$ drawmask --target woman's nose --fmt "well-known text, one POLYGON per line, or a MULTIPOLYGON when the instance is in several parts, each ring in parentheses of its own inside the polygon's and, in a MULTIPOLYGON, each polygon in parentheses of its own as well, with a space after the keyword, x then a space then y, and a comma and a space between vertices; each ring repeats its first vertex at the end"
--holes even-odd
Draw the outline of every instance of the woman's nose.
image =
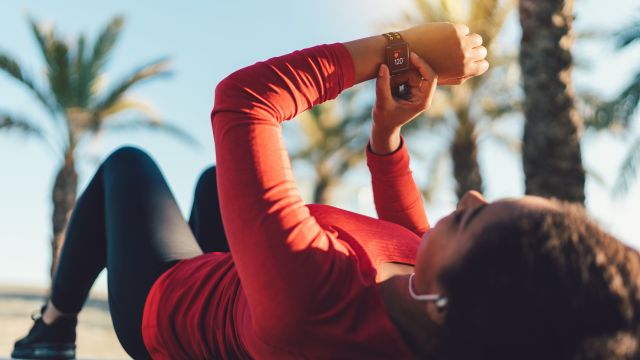
POLYGON ((458 203, 457 209, 461 209, 474 208, 481 205, 488 203, 484 197, 479 191, 472 190, 465 193, 458 203))

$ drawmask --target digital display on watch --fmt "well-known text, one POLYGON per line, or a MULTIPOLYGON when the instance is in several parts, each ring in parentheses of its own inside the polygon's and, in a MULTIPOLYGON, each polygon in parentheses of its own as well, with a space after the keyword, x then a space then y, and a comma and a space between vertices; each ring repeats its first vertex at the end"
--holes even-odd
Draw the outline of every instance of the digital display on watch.
POLYGON ((399 44, 391 45, 387 46, 386 52, 387 56, 387 65, 389 68, 391 74, 396 74, 410 69, 409 54, 409 46, 405 43, 403 44, 399 44))

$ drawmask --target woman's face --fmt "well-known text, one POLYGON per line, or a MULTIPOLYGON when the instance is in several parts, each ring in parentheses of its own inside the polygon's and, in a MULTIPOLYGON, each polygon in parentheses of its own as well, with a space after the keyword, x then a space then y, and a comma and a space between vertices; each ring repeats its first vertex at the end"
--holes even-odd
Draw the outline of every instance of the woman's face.
POLYGON ((423 236, 418 252, 414 269, 415 273, 413 286, 416 292, 422 294, 444 294, 437 280, 441 271, 461 257, 472 245, 479 232, 488 225, 498 220, 507 220, 514 217, 519 213, 531 211, 545 211, 553 208, 553 202, 540 197, 528 196, 518 199, 512 199, 502 200, 490 203, 478 192, 470 191, 465 194, 459 202, 456 210, 441 220, 423 236))

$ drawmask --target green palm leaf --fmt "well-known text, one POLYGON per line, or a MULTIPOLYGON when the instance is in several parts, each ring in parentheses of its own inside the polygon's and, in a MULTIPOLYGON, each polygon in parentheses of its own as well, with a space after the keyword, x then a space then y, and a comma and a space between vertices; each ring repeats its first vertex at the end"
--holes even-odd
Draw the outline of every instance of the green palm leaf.
POLYGON ((26 118, 4 114, 0 114, 0 130, 16 130, 26 135, 32 135, 40 139, 44 139, 44 131, 37 125, 32 122, 27 120, 26 118))
POLYGON ((627 27, 618 32, 617 37, 617 47, 622 48, 627 46, 633 42, 640 39, 640 20, 636 20, 635 22, 631 24, 627 27))
MULTIPOLYGON (((109 92, 97 94, 99 90, 98 82, 104 75, 104 68, 120 34, 124 21, 119 15, 111 21, 92 44, 82 34, 73 43, 56 34, 54 27, 43 27, 30 17, 28 21, 45 65, 41 72, 47 76, 42 80, 48 87, 41 89, 30 75, 23 70, 13 58, 0 52, 0 70, 30 89, 38 99, 48 110, 55 125, 50 130, 47 138, 40 127, 34 123, 20 117, 0 114, 0 130, 14 129, 22 133, 44 139, 46 144, 52 145, 48 141, 56 142, 53 147, 57 155, 64 157, 66 162, 71 161, 78 153, 77 146, 80 139, 98 135, 106 129, 117 130, 143 129, 161 131, 177 138, 193 146, 198 146, 197 141, 188 133, 174 125, 161 122, 150 106, 141 102, 130 98, 127 93, 135 85, 147 80, 169 74, 166 60, 162 59, 136 69, 131 75, 115 85, 109 92), (118 115, 131 111, 136 113, 130 117, 123 117, 118 115), (53 138, 52 134, 62 136, 53 138)), ((54 201, 53 239, 52 244, 54 259, 53 264, 57 262, 57 251, 63 242, 64 226, 63 215, 74 205, 67 202, 54 201)), ((56 182, 53 191, 54 198, 74 199, 76 195, 75 188, 56 182)), ((71 168, 69 173, 75 173, 75 169, 71 168)))
POLYGON ((53 58, 52 54, 50 50, 50 44, 54 39, 54 31, 53 27, 45 30, 41 29, 39 25, 35 19, 31 17, 28 18, 32 32, 37 41, 40 50, 47 64, 51 63, 53 58))
POLYGON ((124 16, 116 16, 106 27, 101 33, 95 43, 94 46, 92 55, 89 61, 91 74, 95 75, 101 71, 104 66, 109 55, 119 36, 124 24, 124 16))
POLYGON ((38 99, 43 106, 51 113, 55 113, 55 107, 47 95, 36 86, 30 75, 27 74, 14 59, 7 55, 0 53, 0 69, 28 88, 38 99))
POLYGON ((442 20, 442 13, 436 10, 431 3, 430 0, 416 0, 416 4, 419 10, 419 12, 422 16, 422 20, 426 22, 437 22, 442 20))
POLYGON ((640 164, 640 138, 637 138, 629 149, 621 166, 619 174, 613 189, 613 195, 617 197, 621 196, 627 193, 631 185, 636 179, 638 171, 638 164, 640 164))
POLYGON ((147 80, 171 75, 171 73, 168 69, 169 63, 166 58, 163 58, 142 66, 137 69, 130 75, 126 77, 122 80, 108 92, 106 96, 102 97, 93 108, 96 112, 100 112, 112 106, 129 90, 135 85, 139 84, 147 80))
POLYGON ((47 65, 47 74, 50 88, 58 104, 63 108, 67 106, 72 105, 70 101, 71 86, 70 77, 71 72, 68 45, 62 40, 57 38, 53 27, 45 29, 41 28, 33 18, 29 18, 31 28, 47 65))
POLYGON ((620 93, 617 98, 609 102, 606 102, 599 107, 595 114, 595 118, 591 122, 594 127, 599 129, 606 128, 620 127, 624 129, 628 129, 638 107, 640 96, 640 73, 637 73, 633 81, 620 93))
POLYGON ((57 101, 62 108, 75 105, 72 99, 71 68, 69 53, 69 49, 67 44, 60 40, 56 39, 50 43, 51 60, 48 64, 48 76, 51 89, 57 101))
POLYGON ((86 39, 82 34, 78 39, 75 51, 75 56, 73 60, 73 75, 72 79, 73 83, 72 87, 73 89, 73 105, 80 107, 88 107, 91 96, 91 87, 94 79, 90 70, 90 65, 86 55, 86 39))
POLYGON ((40 140, 54 153, 60 153, 60 147, 56 147, 50 140, 43 129, 33 121, 29 120, 22 116, 4 114, 0 113, 0 131, 9 131, 14 130, 24 135, 40 140))

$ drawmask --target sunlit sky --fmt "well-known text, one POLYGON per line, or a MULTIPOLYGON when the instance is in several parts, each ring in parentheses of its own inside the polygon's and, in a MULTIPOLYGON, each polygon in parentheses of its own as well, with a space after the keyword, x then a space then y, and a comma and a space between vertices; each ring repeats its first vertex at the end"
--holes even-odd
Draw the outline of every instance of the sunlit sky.
MULTIPOLYGON (((166 135, 148 132, 122 132, 105 136, 95 143, 84 144, 87 155, 79 163, 80 189, 85 187, 100 160, 122 144, 134 144, 145 149, 158 161, 186 217, 190 208, 194 184, 200 172, 215 160, 209 118, 215 85, 230 72, 263 59, 317 44, 351 40, 381 32, 380 24, 398 19, 402 10, 410 8, 411 0, 237 1, 190 1, 161 3, 156 1, 31 1, 3 0, 0 15, 0 50, 13 55, 30 71, 40 75, 42 61, 27 24, 27 14, 56 26, 59 32, 71 37, 80 32, 88 33, 92 39, 115 14, 125 14, 125 28, 112 56, 105 81, 107 85, 147 61, 168 55, 173 63, 174 77, 147 83, 134 90, 134 95, 153 104, 162 117, 186 130, 200 142, 200 148, 189 147, 166 135)), ((13 132, 0 133, 0 283, 44 286, 48 277, 51 202, 50 197, 55 172, 60 165, 60 159, 38 141, 13 132)), ((583 149, 584 163, 604 178, 604 185, 590 179, 587 184, 588 208, 603 226, 626 242, 640 248, 640 239, 637 222, 640 214, 640 184, 624 197, 613 201, 609 193, 628 144, 609 135, 586 133, 583 149)), ((590 66, 576 71, 574 77, 577 89, 590 89, 606 96, 615 95, 640 69, 640 49, 638 45, 621 52, 615 52, 610 40, 578 43, 575 48, 576 57, 590 66)), ((489 200, 523 195, 523 179, 519 157, 489 143, 481 147, 480 160, 489 200)), ((576 28, 583 31, 597 29, 612 30, 630 22, 640 11, 634 0, 617 0, 614 8, 609 1, 578 0, 576 28)), ((27 91, 2 74, 0 78, 0 109, 29 116, 45 126, 51 126, 49 120, 27 91)), ((337 192, 336 204, 372 215, 372 207, 366 192, 369 179, 362 169, 349 176, 343 189, 337 192), (353 189, 364 189, 356 200, 349 196, 353 189)), ((452 184, 446 181, 441 191, 426 208, 433 222, 453 209, 452 184)), ((519 37, 517 19, 514 15, 509 21, 502 41, 506 47, 516 48, 519 37)), ((296 173, 302 188, 309 183, 309 173, 301 170, 296 173)), ((106 282, 103 274, 95 288, 104 289, 106 282)), ((632 133, 639 136, 638 126, 632 133)))

